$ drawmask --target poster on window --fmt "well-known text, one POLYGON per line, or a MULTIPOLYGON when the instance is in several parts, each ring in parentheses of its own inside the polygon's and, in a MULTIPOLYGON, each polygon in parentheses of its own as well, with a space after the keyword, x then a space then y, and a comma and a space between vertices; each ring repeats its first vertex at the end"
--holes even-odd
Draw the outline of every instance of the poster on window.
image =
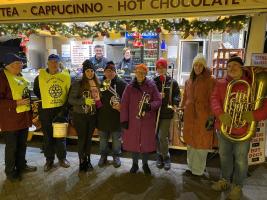
POLYGON ((267 121, 260 121, 257 126, 255 135, 252 138, 250 144, 250 148, 248 156, 248 161, 249 165, 253 165, 258 164, 265 162, 265 152, 266 130, 267 127, 266 126, 267 121))
POLYGON ((267 53, 252 53, 251 60, 251 66, 258 66, 267 67, 267 53))

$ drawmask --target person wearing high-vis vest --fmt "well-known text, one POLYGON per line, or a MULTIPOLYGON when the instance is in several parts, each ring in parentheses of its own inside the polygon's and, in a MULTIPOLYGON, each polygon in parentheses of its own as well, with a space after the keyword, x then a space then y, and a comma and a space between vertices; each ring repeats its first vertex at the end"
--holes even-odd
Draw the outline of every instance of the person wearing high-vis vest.
POLYGON ((37 97, 41 100, 42 104, 41 108, 39 112, 40 119, 44 136, 44 154, 46 158, 46 162, 44 166, 44 171, 48 171, 52 169, 54 165, 55 153, 59 161, 59 165, 67 169, 70 165, 66 158, 66 138, 53 138, 53 131, 52 122, 66 122, 65 116, 66 110, 66 104, 71 81, 71 78, 69 72, 64 70, 61 70, 59 66, 60 59, 58 55, 52 54, 48 58, 48 63, 47 61, 48 69, 40 69, 39 74, 34 81, 34 92, 37 97))
POLYGON ((12 181, 21 180, 21 174, 24 172, 30 172, 38 170, 36 167, 27 165, 25 158, 27 143, 28 129, 32 124, 32 117, 30 103, 30 99, 28 87, 28 81, 22 76, 21 72, 23 64, 26 60, 16 55, 16 54, 9 53, 4 56, 4 61, 5 67, 2 69, 0 69, 0 116, 2 116, 0 119, 0 131, 3 135, 5 140, 5 173, 8 180, 12 181))

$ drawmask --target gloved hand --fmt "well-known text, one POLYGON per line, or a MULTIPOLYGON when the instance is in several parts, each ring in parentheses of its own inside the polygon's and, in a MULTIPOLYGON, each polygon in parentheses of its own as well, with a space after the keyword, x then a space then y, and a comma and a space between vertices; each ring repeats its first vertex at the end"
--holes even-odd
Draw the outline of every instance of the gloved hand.
POLYGON ((222 123, 227 126, 230 126, 231 124, 232 118, 229 113, 223 113, 225 114, 221 114, 219 117, 219 119, 221 122, 222 123))
POLYGON ((143 111, 147 112, 151 110, 151 105, 148 103, 144 103, 143 106, 143 111))
POLYGON ((252 112, 253 111, 247 111, 242 113, 242 118, 241 116, 242 120, 244 120, 249 123, 252 123, 250 122, 255 121, 254 116, 252 112))
POLYGON ((85 98, 85 104, 89 106, 91 106, 95 104, 95 103, 94 99, 90 98, 85 98))
POLYGON ((124 129, 128 129, 129 124, 128 121, 124 121, 126 122, 121 122, 121 127, 124 129))

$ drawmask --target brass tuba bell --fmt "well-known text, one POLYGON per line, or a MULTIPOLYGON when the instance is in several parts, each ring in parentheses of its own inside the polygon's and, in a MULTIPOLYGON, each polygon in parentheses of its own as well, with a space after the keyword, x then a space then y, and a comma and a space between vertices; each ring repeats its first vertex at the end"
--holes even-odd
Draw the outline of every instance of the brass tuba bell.
POLYGON ((232 128, 241 128, 247 125, 246 121, 242 120, 242 116, 243 112, 249 111, 253 111, 261 107, 266 94, 267 88, 266 83, 267 85, 267 72, 266 68, 260 67, 244 67, 251 72, 252 78, 252 84, 250 85, 247 81, 241 80, 233 80, 227 85, 226 95, 223 108, 225 113, 229 113, 232 118, 230 128, 224 124, 221 125, 221 133, 227 138, 233 141, 238 142, 247 140, 251 138, 254 134, 256 129, 257 123, 256 121, 252 121, 248 126, 246 133, 242 135, 235 135, 231 134, 232 128), (236 84, 244 84, 246 88, 246 92, 242 91, 233 92, 232 89, 236 84))

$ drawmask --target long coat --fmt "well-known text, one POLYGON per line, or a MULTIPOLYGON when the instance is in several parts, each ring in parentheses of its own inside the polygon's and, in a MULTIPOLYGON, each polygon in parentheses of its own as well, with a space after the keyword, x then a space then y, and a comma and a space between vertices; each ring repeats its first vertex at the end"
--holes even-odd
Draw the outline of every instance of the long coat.
POLYGON ((210 98, 215 82, 214 78, 211 75, 210 71, 205 68, 202 74, 196 77, 194 81, 190 79, 185 82, 185 86, 183 98, 182 103, 182 108, 184 108, 184 123, 183 136, 186 144, 198 149, 210 149, 213 147, 215 136, 213 130, 209 131, 206 130, 205 126, 206 120, 207 122, 208 117, 212 115, 212 112, 210 104, 210 98))
POLYGON ((129 125, 127 129, 124 130, 122 140, 123 138, 123 149, 127 151, 134 152, 139 152, 143 153, 148 152, 152 152, 156 150, 156 139, 155 132, 156 118, 156 114, 158 109, 161 105, 161 98, 157 88, 153 81, 146 79, 140 87, 135 80, 130 84, 126 88, 123 94, 122 100, 120 120, 122 122, 128 122, 129 125), (150 97, 149 102, 151 106, 151 110, 147 112, 143 118, 139 119, 136 118, 138 111, 138 105, 144 92, 148 93, 150 97))

